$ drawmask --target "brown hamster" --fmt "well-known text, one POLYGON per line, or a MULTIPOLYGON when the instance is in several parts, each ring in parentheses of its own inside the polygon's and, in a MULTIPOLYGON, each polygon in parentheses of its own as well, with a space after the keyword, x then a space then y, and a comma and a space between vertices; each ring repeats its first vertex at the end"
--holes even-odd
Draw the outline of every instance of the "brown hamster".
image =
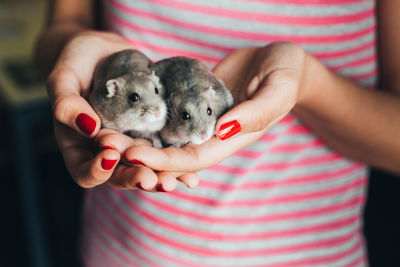
POLYGON ((152 70, 148 69, 153 65, 152 61, 139 51, 135 50, 124 50, 113 54, 108 57, 99 64, 94 74, 93 89, 89 98, 90 103, 101 119, 103 127, 111 128, 134 137, 146 138, 153 141, 154 145, 160 147, 161 144, 158 138, 158 131, 162 129, 166 122, 167 116, 167 107, 164 99, 165 95, 165 90, 159 79, 152 70))
POLYGON ((197 60, 185 57, 173 57, 155 63, 153 67, 157 76, 161 77, 161 81, 166 88, 167 94, 166 102, 169 109, 169 119, 164 127, 160 132, 160 137, 164 146, 171 146, 180 147, 190 142, 194 144, 200 144, 208 140, 214 133, 214 128, 218 118, 228 110, 233 105, 233 99, 231 94, 222 81, 216 78, 207 68, 204 64, 197 60))

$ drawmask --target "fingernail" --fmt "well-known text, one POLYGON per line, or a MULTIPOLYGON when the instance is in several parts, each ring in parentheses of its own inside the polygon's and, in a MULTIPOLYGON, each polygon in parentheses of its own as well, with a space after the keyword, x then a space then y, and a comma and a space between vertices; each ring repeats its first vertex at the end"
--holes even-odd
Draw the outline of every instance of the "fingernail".
POLYGON ((77 116, 76 123, 80 129, 86 133, 86 134, 90 135, 92 134, 96 127, 96 121, 86 114, 82 113, 77 116))
POLYGON ((104 150, 109 149, 113 149, 114 151, 114 148, 110 146, 107 145, 105 146, 100 147, 104 150))
POLYGON ((144 163, 138 160, 134 159, 134 160, 129 161, 134 164, 144 165, 144 163))
POLYGON ((108 170, 112 169, 112 168, 115 164, 117 160, 112 160, 102 159, 101 165, 104 170, 108 170))
POLYGON ((165 190, 162 184, 158 184, 156 187, 156 190, 159 192, 167 192, 167 190, 165 190))
POLYGON ((218 136, 221 140, 225 140, 233 136, 239 132, 240 132, 241 128, 241 127, 237 120, 235 120, 224 124, 220 126, 220 128, 218 132, 218 136))

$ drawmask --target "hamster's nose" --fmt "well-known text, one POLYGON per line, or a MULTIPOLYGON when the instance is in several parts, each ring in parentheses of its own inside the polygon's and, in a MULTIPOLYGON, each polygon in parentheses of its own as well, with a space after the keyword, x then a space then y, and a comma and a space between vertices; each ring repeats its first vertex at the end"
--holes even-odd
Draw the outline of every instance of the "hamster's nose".
POLYGON ((155 109, 155 116, 156 118, 160 117, 160 109, 161 108, 157 107, 155 109))

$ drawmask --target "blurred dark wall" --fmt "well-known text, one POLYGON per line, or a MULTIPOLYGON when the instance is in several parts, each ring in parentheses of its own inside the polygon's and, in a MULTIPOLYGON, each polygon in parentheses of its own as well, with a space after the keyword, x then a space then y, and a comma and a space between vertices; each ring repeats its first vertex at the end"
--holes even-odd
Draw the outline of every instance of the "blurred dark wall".
POLYGON ((400 176, 393 175, 373 168, 371 174, 368 192, 368 198, 365 213, 365 225, 364 230, 366 235, 370 262, 370 266, 375 267, 385 266, 390 267, 395 267, 400 266, 400 260, 399 256, 400 248, 400 215, 399 211, 400 199, 400 176))

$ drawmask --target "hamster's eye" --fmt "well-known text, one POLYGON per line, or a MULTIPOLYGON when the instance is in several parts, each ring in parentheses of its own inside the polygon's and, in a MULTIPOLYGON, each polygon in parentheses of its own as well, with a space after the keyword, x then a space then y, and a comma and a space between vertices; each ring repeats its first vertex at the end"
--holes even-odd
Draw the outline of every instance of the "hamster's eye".
POLYGON ((155 94, 158 94, 159 92, 158 88, 156 86, 155 88, 155 94))
POLYGON ((184 120, 190 120, 191 118, 189 113, 185 111, 181 113, 181 118, 184 120))
POLYGON ((212 115, 212 109, 208 107, 207 109, 207 113, 209 116, 212 115))
POLYGON ((140 100, 140 96, 136 93, 133 93, 129 95, 129 99, 133 102, 139 101, 140 100))

